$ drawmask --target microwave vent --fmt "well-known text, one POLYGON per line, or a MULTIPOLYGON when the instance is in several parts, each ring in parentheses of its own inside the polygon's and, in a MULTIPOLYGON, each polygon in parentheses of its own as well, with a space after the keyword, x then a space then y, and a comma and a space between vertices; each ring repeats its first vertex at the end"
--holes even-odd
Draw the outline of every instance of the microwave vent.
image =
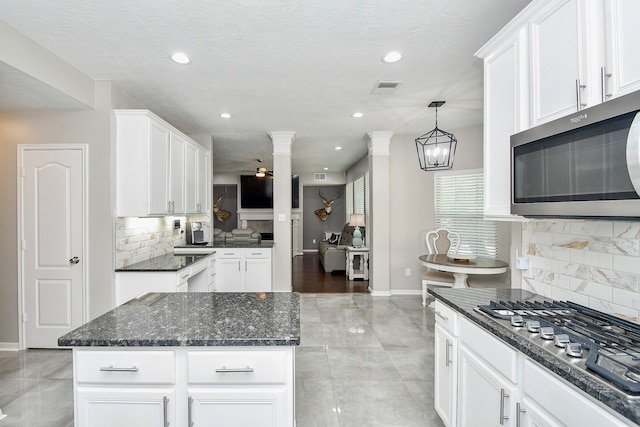
POLYGON ((314 181, 326 181, 327 179, 327 174, 325 173, 314 173, 314 181))

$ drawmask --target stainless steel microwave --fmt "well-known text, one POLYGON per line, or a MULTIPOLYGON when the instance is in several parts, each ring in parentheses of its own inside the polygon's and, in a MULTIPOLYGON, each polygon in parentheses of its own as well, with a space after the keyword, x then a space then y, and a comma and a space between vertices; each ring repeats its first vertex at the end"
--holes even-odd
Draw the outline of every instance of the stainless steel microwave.
POLYGON ((527 217, 554 218, 562 217, 581 218, 617 218, 631 220, 640 219, 640 91, 638 91, 536 127, 511 136, 511 213, 527 217))

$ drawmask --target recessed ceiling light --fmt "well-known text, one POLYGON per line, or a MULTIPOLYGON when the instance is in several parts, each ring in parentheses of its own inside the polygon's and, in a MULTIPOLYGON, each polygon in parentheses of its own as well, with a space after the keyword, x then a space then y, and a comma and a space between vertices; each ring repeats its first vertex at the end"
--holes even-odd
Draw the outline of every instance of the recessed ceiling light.
POLYGON ((337 150, 341 150, 343 148, 341 146, 337 146, 333 149, 337 150))
POLYGON ((354 112, 351 116, 351 117, 356 118, 361 118, 365 115, 361 112, 354 112))
POLYGON ((170 58, 175 62, 179 64, 189 64, 191 61, 190 57, 186 54, 182 52, 176 52, 172 54, 171 54, 170 58))
POLYGON ((220 113, 220 115, 219 115, 221 118, 228 119, 232 117, 231 114, 227 113, 220 113))
POLYGON ((382 61, 385 63, 394 63, 398 61, 402 58, 402 53, 398 51, 391 51, 386 54, 382 57, 382 61))

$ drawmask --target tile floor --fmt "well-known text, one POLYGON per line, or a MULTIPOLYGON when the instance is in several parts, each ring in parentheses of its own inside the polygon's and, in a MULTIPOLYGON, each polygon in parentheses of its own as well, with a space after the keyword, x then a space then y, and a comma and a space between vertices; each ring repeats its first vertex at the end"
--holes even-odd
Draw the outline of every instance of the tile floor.
MULTIPOLYGON (((296 409, 297 427, 403 426, 440 427, 442 423, 433 408, 433 314, 422 309, 420 296, 371 297, 367 294, 301 294, 301 344, 296 351, 296 409)), ((67 350, 30 350, 23 352, 0 352, 0 409, 9 416, 0 423, 0 427, 67 427, 73 425, 71 352, 67 350)))

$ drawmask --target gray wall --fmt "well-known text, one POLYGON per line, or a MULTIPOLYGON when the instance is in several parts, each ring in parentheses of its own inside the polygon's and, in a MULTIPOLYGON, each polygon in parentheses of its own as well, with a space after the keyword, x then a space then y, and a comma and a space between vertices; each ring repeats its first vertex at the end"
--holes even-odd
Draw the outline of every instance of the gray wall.
MULTIPOLYGON (((414 140, 417 135, 397 135, 391 140, 389 177, 390 189, 390 239, 389 243, 390 257, 390 291, 418 290, 421 288, 420 277, 423 267, 418 260, 419 256, 426 253, 425 238, 426 233, 435 227, 434 196, 434 172, 424 172, 419 167, 414 140), (412 275, 406 276, 405 271, 408 267, 412 275)), ((453 170, 479 169, 483 167, 482 125, 478 125, 457 129, 445 129, 455 135, 458 140, 455 162, 453 170)), ((509 223, 501 222, 498 226, 499 239, 498 258, 508 262, 511 242, 511 228, 509 223)), ((346 175, 352 176, 351 170, 346 175)))
POLYGON ((303 216, 303 250, 317 250, 318 242, 322 237, 324 231, 342 231, 343 227, 346 222, 346 193, 344 185, 320 186, 305 186, 303 187, 304 199, 302 200, 303 216), (340 190, 342 196, 333 203, 331 214, 324 222, 313 212, 318 209, 324 208, 324 204, 318 193, 320 189, 324 198, 332 198, 336 196, 340 190), (316 242, 312 242, 315 238, 316 242))

